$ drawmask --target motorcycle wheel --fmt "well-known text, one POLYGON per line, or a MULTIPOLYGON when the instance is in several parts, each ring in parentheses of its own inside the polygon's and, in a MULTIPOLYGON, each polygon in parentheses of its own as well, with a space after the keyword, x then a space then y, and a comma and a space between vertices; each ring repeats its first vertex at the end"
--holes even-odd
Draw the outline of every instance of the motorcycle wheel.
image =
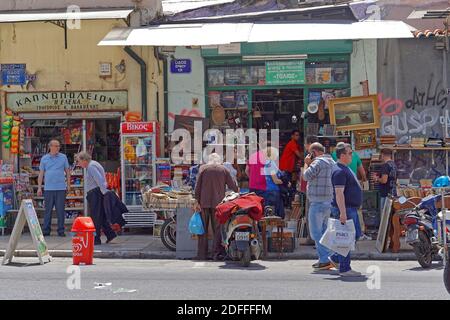
POLYGON ((240 262, 243 267, 248 267, 250 265, 251 257, 251 251, 249 246, 243 253, 242 251, 240 262))
POLYGON ((162 243, 170 250, 172 251, 176 251, 176 221, 173 219, 167 219, 163 224, 161 228, 161 232, 160 235, 162 243))
POLYGON ((419 242, 413 246, 413 249, 416 256, 420 265, 425 269, 431 267, 432 263, 432 252, 431 243, 427 236, 423 231, 419 231, 419 234, 418 234, 420 242, 419 242))
POLYGON ((447 292, 450 293, 450 263, 448 259, 447 259, 444 270, 443 279, 444 277, 444 282, 447 292))

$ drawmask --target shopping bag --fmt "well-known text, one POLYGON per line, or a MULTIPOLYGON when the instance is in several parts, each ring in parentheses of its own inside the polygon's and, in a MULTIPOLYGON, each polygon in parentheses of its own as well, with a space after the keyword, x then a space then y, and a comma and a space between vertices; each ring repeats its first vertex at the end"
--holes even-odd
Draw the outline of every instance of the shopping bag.
POLYGON ((189 229, 190 233, 197 235, 203 235, 205 232, 202 219, 200 212, 195 212, 192 216, 189 222, 189 229))
POLYGON ((319 242, 324 246, 337 253, 343 256, 347 256, 350 251, 355 249, 355 232, 356 234, 354 223, 352 219, 347 220, 344 225, 337 219, 329 218, 327 228, 319 242))

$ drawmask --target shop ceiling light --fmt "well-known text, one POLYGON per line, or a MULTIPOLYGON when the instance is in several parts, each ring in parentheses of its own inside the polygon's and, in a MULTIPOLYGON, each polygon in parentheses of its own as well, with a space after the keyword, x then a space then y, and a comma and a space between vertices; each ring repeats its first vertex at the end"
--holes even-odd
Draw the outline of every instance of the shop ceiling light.
POLYGON ((299 54, 297 55, 261 55, 243 56, 242 59, 244 61, 264 61, 283 60, 306 60, 308 56, 306 55, 308 54, 299 54))

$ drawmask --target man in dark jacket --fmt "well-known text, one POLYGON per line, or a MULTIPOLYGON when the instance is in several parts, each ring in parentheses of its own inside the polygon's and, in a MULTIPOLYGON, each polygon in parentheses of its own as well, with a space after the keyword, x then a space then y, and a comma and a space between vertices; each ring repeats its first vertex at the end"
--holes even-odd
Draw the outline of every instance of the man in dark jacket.
POLYGON ((126 223, 122 215, 124 213, 128 212, 128 210, 124 203, 120 199, 115 192, 109 191, 104 194, 104 208, 107 221, 111 224, 112 229, 117 232, 121 230, 121 229, 126 223))
POLYGON ((198 236, 198 253, 195 259, 200 260, 206 260, 208 255, 208 230, 211 221, 212 232, 214 237, 213 243, 214 260, 220 260, 222 253, 220 226, 217 222, 215 216, 215 208, 223 199, 225 195, 226 187, 238 193, 238 188, 232 178, 228 170, 223 166, 221 157, 218 154, 214 153, 209 156, 208 164, 201 166, 197 179, 195 190, 195 198, 201 210, 201 214, 204 226, 205 234, 198 236))

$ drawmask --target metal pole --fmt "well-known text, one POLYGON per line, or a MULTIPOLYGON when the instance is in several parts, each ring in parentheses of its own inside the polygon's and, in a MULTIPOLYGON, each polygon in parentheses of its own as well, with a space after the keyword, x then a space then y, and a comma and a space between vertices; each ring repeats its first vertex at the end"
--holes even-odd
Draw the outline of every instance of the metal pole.
POLYGON ((448 251, 447 241, 446 230, 447 230, 446 223, 446 211, 447 211, 445 207, 445 194, 444 189, 443 187, 441 191, 442 203, 442 208, 441 208, 443 215, 442 223, 443 237, 444 248, 443 263, 444 267, 446 264, 447 257, 448 251))
MULTIPOLYGON (((83 205, 84 211, 83 209, 84 216, 88 216, 88 211, 87 213, 88 207, 87 209, 86 193, 87 195, 86 188, 86 169, 83 169, 83 178, 84 176, 83 183, 83 196, 84 194, 83 201, 83 205)), ((86 120, 82 120, 82 133, 83 145, 82 149, 85 153, 87 150, 87 146, 86 127, 86 120)))

